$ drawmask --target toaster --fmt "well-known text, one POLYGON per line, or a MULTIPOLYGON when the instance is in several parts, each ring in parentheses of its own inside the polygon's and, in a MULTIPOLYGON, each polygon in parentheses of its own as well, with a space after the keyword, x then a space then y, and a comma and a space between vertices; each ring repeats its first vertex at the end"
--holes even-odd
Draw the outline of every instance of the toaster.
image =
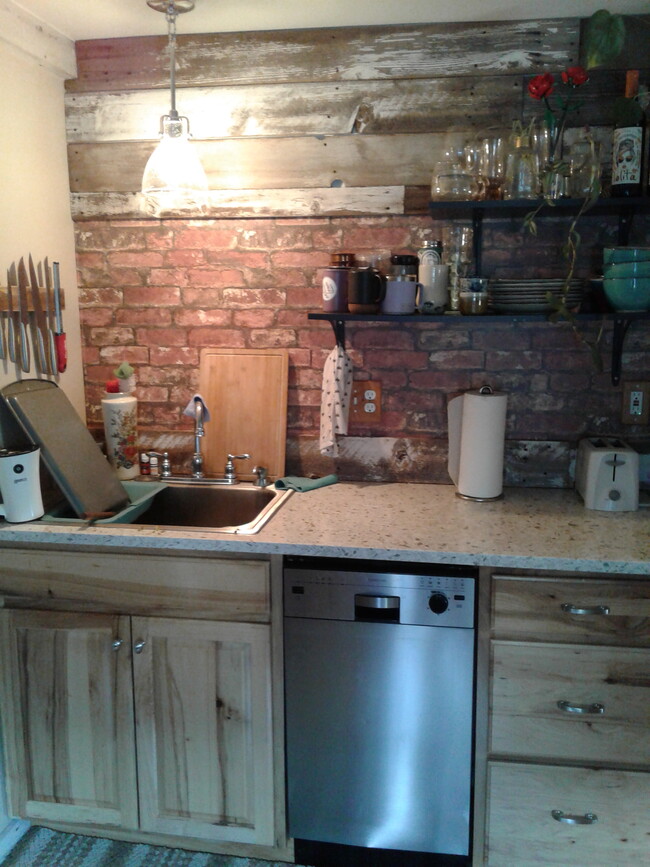
POLYGON ((608 511, 632 511, 638 509, 639 497, 639 454, 619 438, 601 437, 581 439, 578 446, 576 465, 575 487, 588 509, 608 511))

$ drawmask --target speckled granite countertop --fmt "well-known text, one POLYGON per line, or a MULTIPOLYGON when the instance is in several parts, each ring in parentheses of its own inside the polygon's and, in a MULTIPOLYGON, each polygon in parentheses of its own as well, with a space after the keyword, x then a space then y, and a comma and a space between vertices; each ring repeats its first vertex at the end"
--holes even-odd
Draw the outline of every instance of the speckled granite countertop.
POLYGON ((650 575, 650 511, 644 509, 631 513, 606 513, 586 510, 574 490, 508 488, 502 500, 490 503, 476 503, 457 498, 453 486, 367 483, 341 483, 306 493, 294 493, 261 532, 250 537, 191 530, 166 530, 110 525, 88 527, 48 526, 37 523, 13 525, 0 522, 0 545, 57 545, 122 549, 233 552, 248 554, 295 554, 471 564, 507 568, 545 569, 650 575))

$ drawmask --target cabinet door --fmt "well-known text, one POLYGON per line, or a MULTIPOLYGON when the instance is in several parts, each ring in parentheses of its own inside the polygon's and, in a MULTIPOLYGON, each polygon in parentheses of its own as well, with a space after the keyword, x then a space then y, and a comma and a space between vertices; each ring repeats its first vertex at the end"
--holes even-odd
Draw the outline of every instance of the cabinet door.
POLYGON ((272 757, 270 646, 270 627, 260 624, 242 624, 150 618, 133 618, 135 696, 141 830, 206 839, 271 845, 274 840, 274 799, 272 757))
POLYGON ((648 828, 650 824, 650 774, 623 771, 500 763, 494 762, 489 765, 488 864, 492 867, 599 867, 637 867, 648 862, 648 828))
POLYGON ((27 611, 0 611, 0 633, 2 722, 10 809, 14 815, 33 820, 132 828, 138 827, 134 753, 134 731, 128 618, 118 616, 27 611))

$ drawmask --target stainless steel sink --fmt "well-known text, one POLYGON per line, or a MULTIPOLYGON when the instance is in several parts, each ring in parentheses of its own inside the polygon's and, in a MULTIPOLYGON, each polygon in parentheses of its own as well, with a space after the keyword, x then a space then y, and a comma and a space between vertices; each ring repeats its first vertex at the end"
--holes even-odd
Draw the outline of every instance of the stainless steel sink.
POLYGON ((253 534, 259 531, 270 519, 286 500, 291 491, 276 489, 272 487, 261 488, 251 484, 242 483, 232 486, 222 486, 204 479, 198 484, 188 481, 184 483, 172 481, 151 499, 151 505, 135 520, 113 518, 111 523, 127 523, 132 526, 187 527, 209 529, 224 533, 253 534))

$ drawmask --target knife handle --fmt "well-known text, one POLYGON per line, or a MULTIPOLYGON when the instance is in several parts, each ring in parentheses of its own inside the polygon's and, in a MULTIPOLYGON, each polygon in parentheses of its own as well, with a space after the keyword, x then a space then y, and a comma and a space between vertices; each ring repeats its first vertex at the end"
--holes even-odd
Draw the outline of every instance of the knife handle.
POLYGON ((56 349, 57 363, 57 369, 60 373, 65 372, 67 365, 66 332, 56 333, 54 337, 56 349))
POLYGON ((35 332, 37 339, 37 343, 34 354, 38 356, 37 363, 37 370, 46 375, 49 373, 48 363, 42 331, 36 326, 35 332))
POLYGON ((21 366, 24 372, 30 372, 30 350, 25 325, 21 320, 19 329, 20 339, 20 344, 21 366))

